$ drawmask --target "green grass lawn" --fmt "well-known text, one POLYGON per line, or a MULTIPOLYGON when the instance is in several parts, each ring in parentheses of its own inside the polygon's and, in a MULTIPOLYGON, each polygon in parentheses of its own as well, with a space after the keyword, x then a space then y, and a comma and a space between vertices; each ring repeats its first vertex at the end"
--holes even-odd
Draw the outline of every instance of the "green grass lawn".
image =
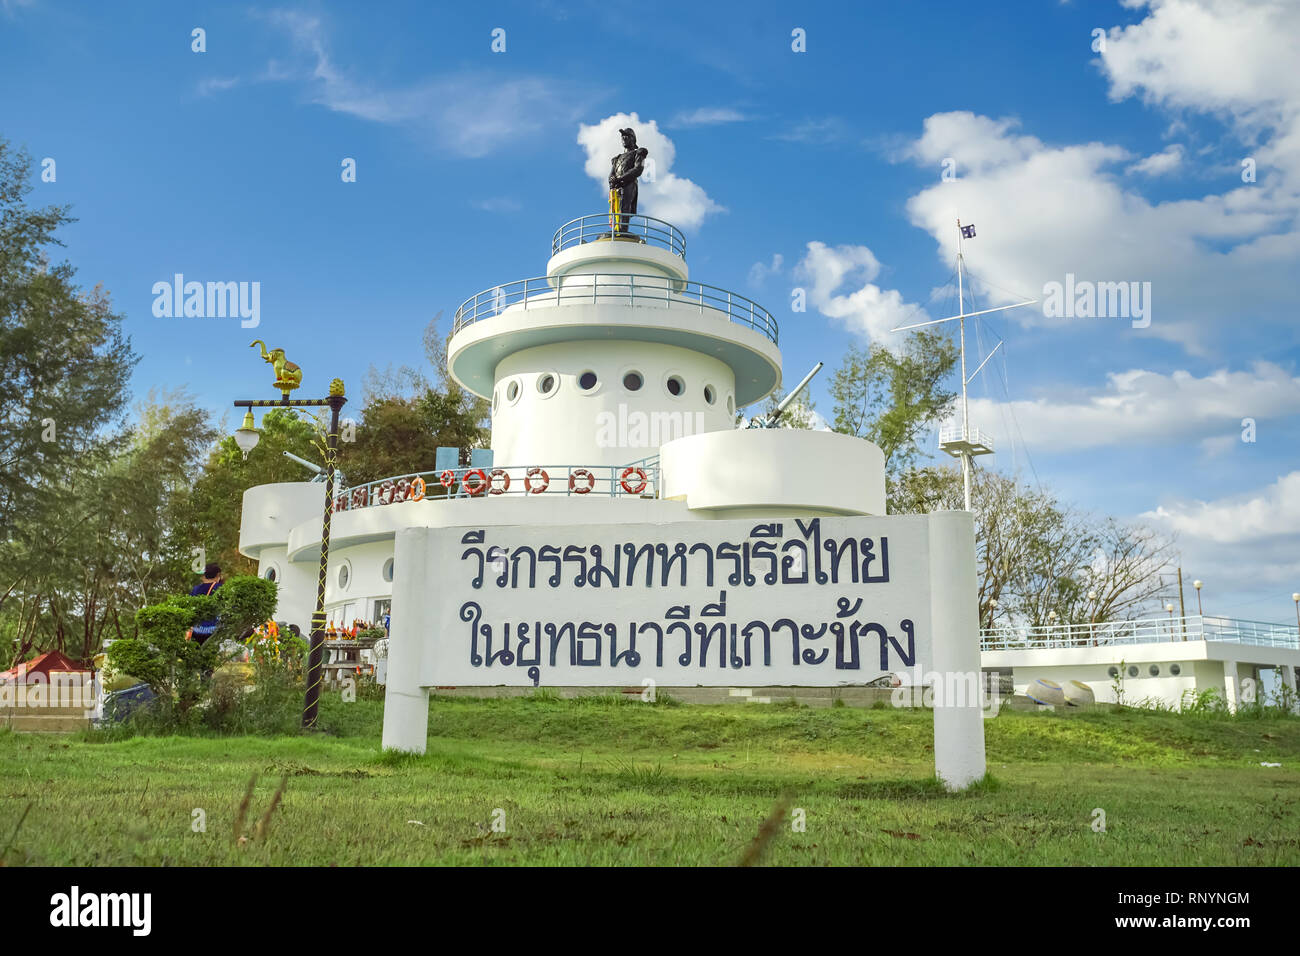
POLYGON ((782 813, 762 851, 763 863, 786 865, 859 864, 1295 865, 1300 862, 1300 720, 1175 716, 1131 711, 1054 714, 1006 713, 986 723, 990 778, 965 794, 946 794, 933 780, 931 719, 926 711, 792 708, 783 706, 654 706, 611 697, 568 700, 541 697, 493 700, 433 698, 428 754, 417 759, 380 752, 381 702, 323 700, 320 733, 307 737, 140 737, 116 742, 0 732, 0 861, 9 865, 382 864, 736 864, 773 813, 782 813), (259 775, 244 815, 247 841, 236 841, 235 825, 251 775, 259 775), (288 780, 265 834, 255 832, 283 777, 288 780), (1091 829, 1094 808, 1105 810, 1106 832, 1091 829), (205 811, 206 832, 194 832, 194 810, 205 811), (803 833, 790 826, 797 808, 807 820, 803 833), (503 811, 504 833, 491 828, 496 810, 503 811))

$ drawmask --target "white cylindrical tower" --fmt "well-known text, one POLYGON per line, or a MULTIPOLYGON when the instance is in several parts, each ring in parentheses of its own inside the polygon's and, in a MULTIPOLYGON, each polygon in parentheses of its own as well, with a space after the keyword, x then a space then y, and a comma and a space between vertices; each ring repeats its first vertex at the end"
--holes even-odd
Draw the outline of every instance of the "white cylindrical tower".
POLYGON ((492 402, 492 443, 496 466, 615 466, 655 455, 664 443, 691 435, 733 429, 737 410, 763 398, 781 384, 777 323, 763 307, 736 293, 689 280, 684 237, 674 226, 648 217, 632 216, 625 232, 615 234, 604 215, 583 217, 560 228, 555 235, 546 276, 507 283, 472 297, 458 309, 448 351, 449 372, 461 385, 492 402))

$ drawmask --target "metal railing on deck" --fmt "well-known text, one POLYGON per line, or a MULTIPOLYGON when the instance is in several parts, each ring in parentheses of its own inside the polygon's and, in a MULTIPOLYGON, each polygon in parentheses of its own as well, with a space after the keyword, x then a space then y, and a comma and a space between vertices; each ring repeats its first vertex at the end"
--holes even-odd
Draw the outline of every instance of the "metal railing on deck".
POLYGON ((652 498, 658 495, 660 477, 658 455, 621 465, 574 466, 570 465, 535 466, 514 466, 503 468, 462 468, 423 472, 381 479, 345 490, 334 497, 334 512, 412 501, 459 498, 490 498, 505 494, 533 497, 543 495, 652 498))
POLYGON ((636 306, 705 309, 758 332, 777 345, 779 332, 777 322, 766 309, 738 293, 692 281, 631 274, 575 274, 556 277, 540 277, 518 280, 483 291, 465 300, 454 314, 453 334, 478 321, 494 317, 509 309, 551 308, 566 303, 618 303, 636 306))
POLYGON ((610 213, 583 216, 566 223, 557 230, 553 238, 552 251, 553 255, 567 248, 596 241, 632 241, 668 250, 684 259, 686 244, 684 236, 676 227, 662 220, 640 215, 623 216, 622 228, 618 231, 613 227, 610 213))
POLYGON ((1296 626, 1196 615, 1183 617, 1161 616, 1128 621, 1111 621, 1088 624, 1068 624, 1025 627, 1001 626, 981 630, 981 650, 1005 650, 1044 649, 1189 641, 1210 641, 1300 649, 1300 630, 1296 626))

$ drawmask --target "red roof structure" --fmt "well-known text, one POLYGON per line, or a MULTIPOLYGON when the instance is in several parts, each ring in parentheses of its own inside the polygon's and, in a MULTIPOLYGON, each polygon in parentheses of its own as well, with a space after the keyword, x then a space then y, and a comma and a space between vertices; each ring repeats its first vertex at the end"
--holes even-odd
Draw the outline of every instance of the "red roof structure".
POLYGON ((91 669, 77 665, 58 650, 44 653, 29 661, 24 662, 6 671, 0 672, 0 681, 19 680, 29 680, 35 673, 48 677, 53 672, 90 672, 91 669))

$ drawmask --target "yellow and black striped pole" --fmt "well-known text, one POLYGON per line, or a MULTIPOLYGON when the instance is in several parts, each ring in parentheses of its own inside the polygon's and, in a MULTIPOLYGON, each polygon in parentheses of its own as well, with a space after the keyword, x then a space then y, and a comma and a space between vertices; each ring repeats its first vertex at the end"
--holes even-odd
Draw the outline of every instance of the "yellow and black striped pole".
POLYGON ((618 234, 620 225, 619 220, 619 194, 617 189, 611 188, 609 198, 611 237, 618 234))
POLYGON ((324 609, 337 456, 340 410, 346 402, 343 380, 335 378, 331 383, 328 398, 320 400, 284 398, 280 400, 235 401, 235 407, 318 407, 327 406, 332 410, 326 445, 326 481, 320 556, 315 611, 312 615, 304 707, 302 724, 305 729, 313 729, 317 720, 319 700, 323 679, 323 664, 326 617, 324 609))

